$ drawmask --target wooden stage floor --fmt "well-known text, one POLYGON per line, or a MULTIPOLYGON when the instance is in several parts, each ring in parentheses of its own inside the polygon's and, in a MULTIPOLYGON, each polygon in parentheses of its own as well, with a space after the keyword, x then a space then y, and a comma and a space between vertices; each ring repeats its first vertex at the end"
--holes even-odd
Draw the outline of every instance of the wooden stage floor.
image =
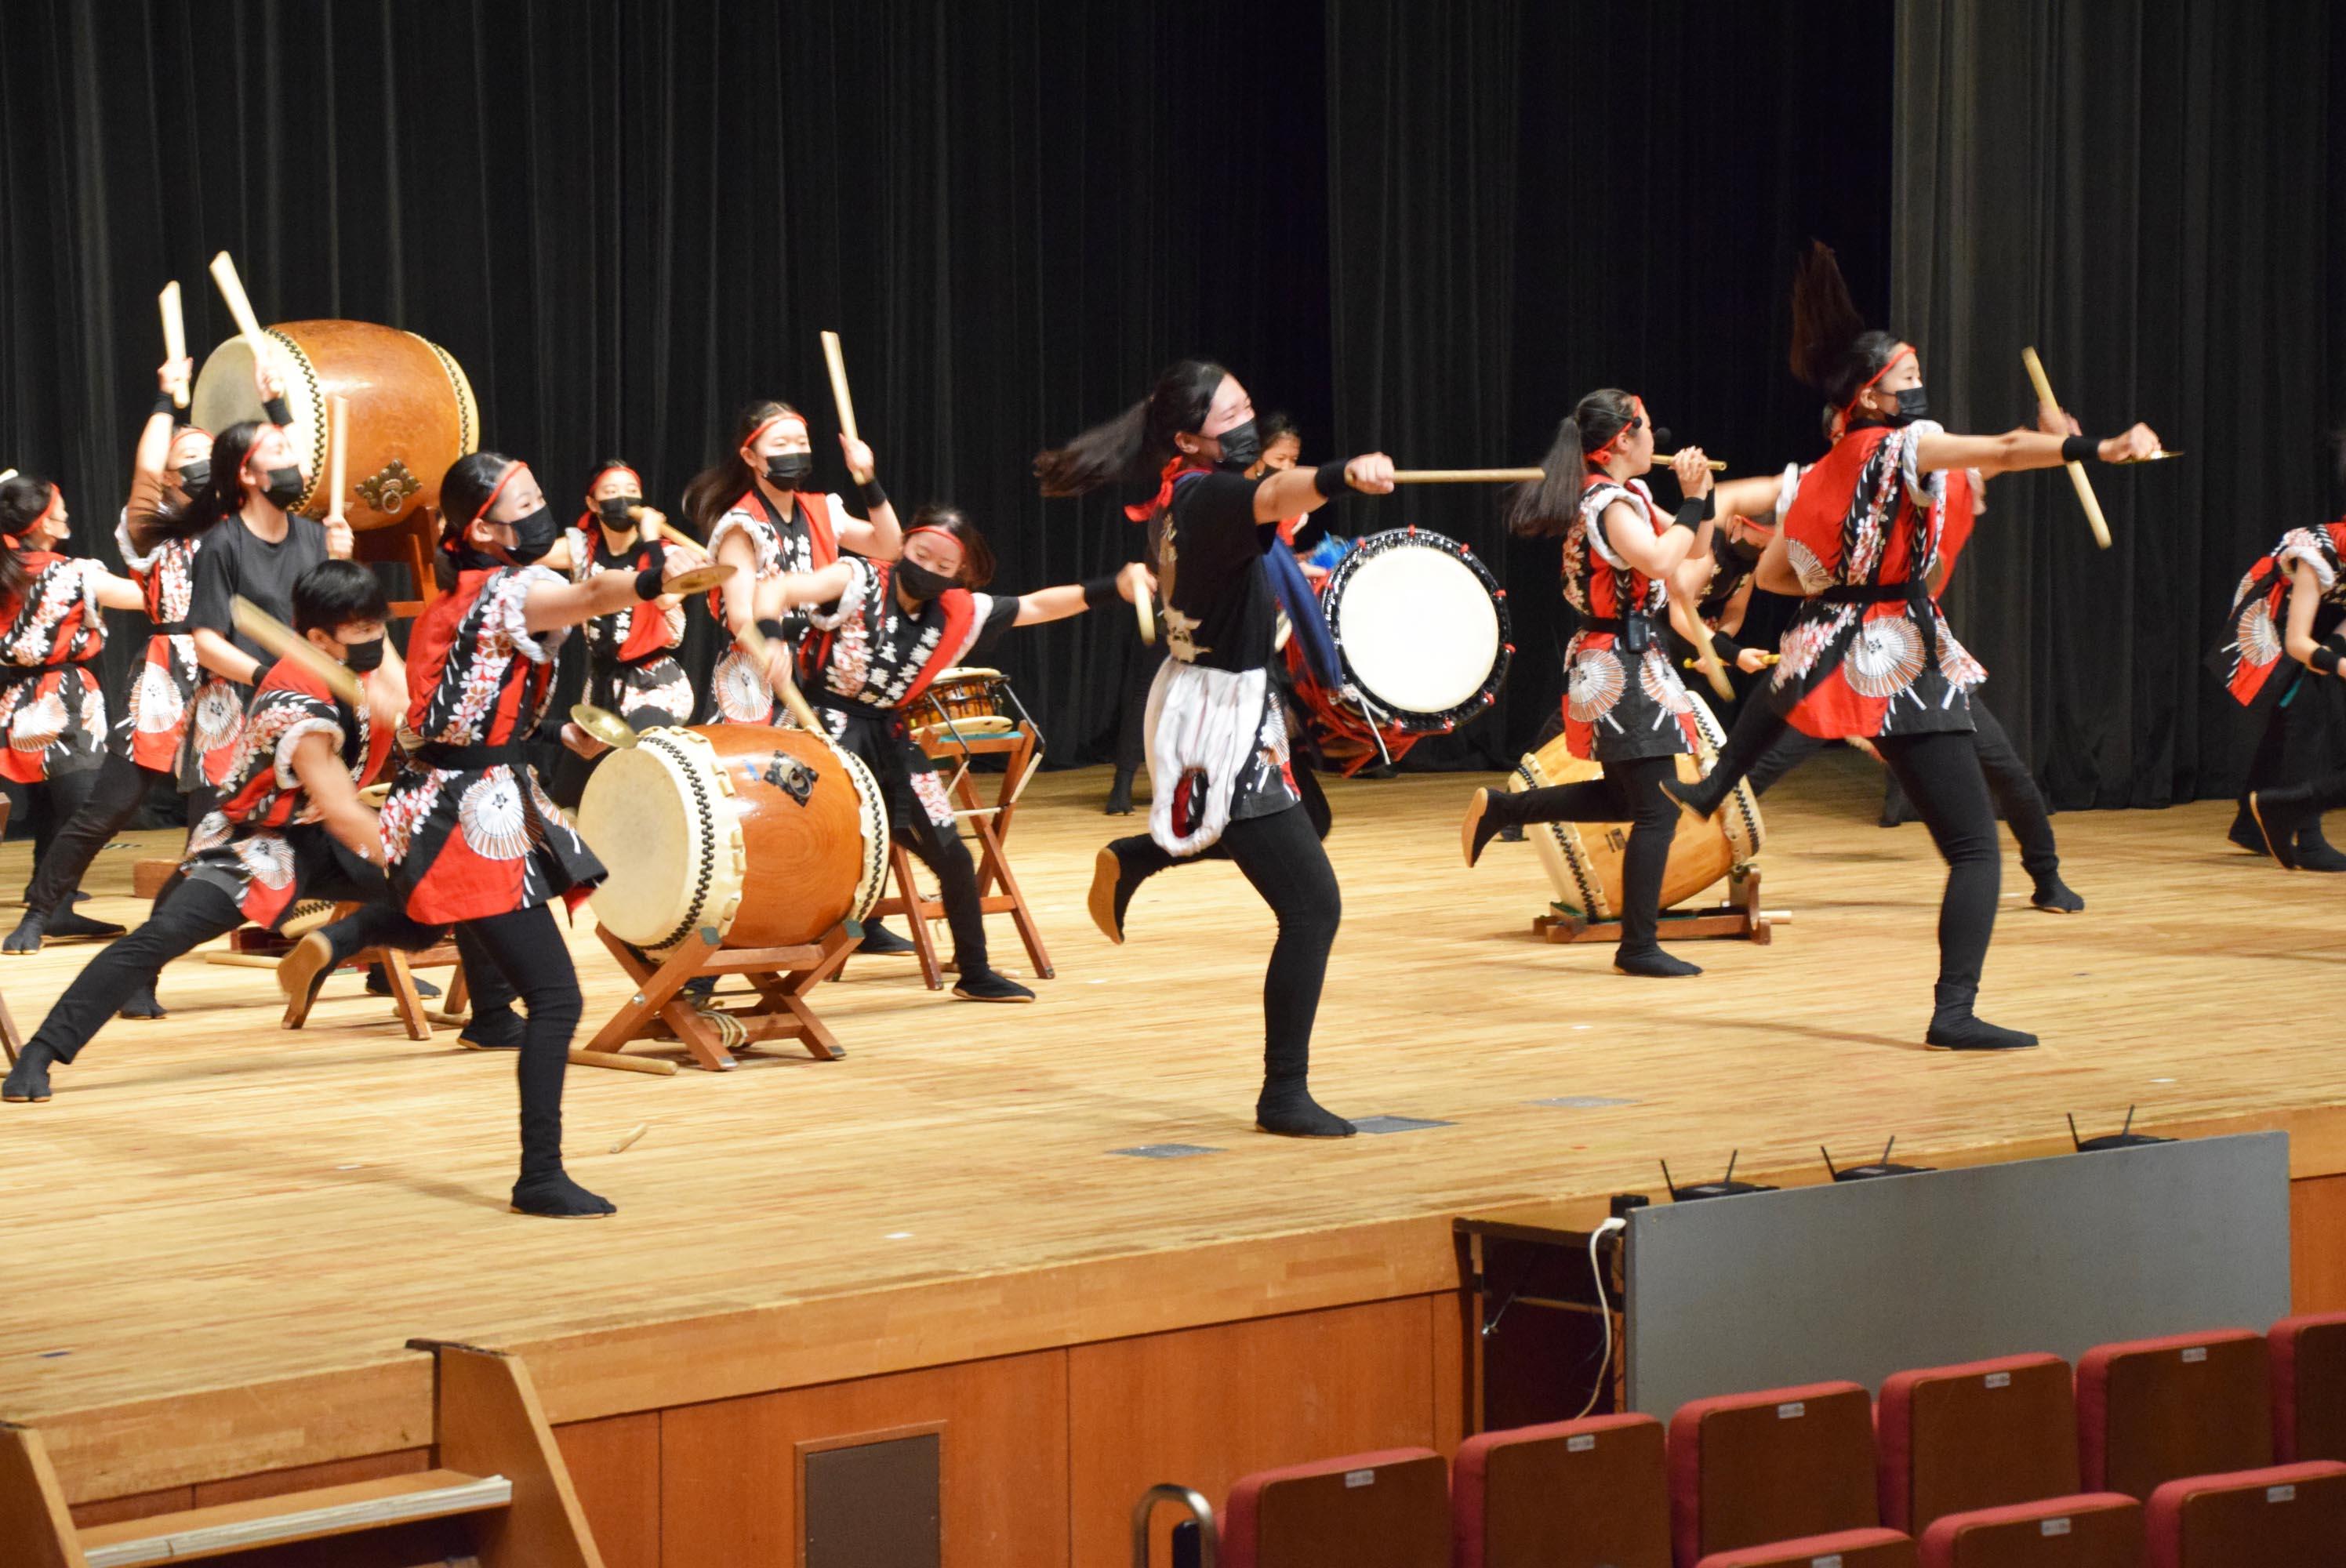
MULTIPOLYGON (((0 1417, 40 1425, 76 1501, 429 1441, 429 1372, 402 1342, 423 1335, 525 1351, 556 1421, 1454 1287, 1451 1216, 1659 1187, 1658 1155, 1683 1175, 1814 1169, 1816 1146, 1969 1159, 2048 1149, 2067 1110, 2103 1131, 2139 1102, 2138 1125, 2290 1125, 2300 1176, 2346 1170, 2346 1054, 2336 1047, 2346 880, 2282 873, 2225 845, 2226 804, 2058 817, 2067 877, 2091 905, 2082 917, 2033 912, 2007 840, 2004 901, 1983 1012, 2044 1033, 2041 1051, 1990 1059, 1923 1052, 1940 869, 1923 828, 1877 830, 1878 773, 1857 757, 1827 756, 1770 799, 1765 904, 1795 912, 1773 945, 1688 943, 1707 975, 1668 984, 1612 974, 1606 949, 1534 943, 1546 884, 1529 846, 1497 844, 1472 874, 1457 860, 1465 775, 1331 785, 1345 918, 1319 1022, 1314 1087, 1332 1109, 1450 1124, 1327 1145, 1252 1133, 1268 913, 1227 863, 1180 869, 1141 894, 1124 948, 1101 940, 1082 911, 1094 850, 1141 820, 1103 820, 1098 769, 1038 779, 1011 840, 1059 970, 1032 1008, 981 1007, 924 992, 906 961, 862 961, 820 998, 850 1056, 829 1064, 777 1053, 726 1075, 571 1071, 566 1138, 573 1172, 621 1206, 615 1220, 564 1226, 508 1215, 516 1115, 509 1059, 406 1040, 353 977, 333 982, 305 1033, 280 1034, 270 976, 189 958, 165 972, 168 1022, 111 1025, 42 1106, 0 1110, 0 1417), (1166 1143, 1215 1151, 1171 1160, 1116 1152, 1166 1143)), ((72 944, 0 962, 0 983, 27 1033, 87 952, 72 944)), ((574 932, 592 1029, 627 989, 582 922, 574 932)), ((91 911, 133 921, 128 844, 100 857, 91 911)), ((996 960, 1024 974, 1006 920, 994 921, 996 960)), ((0 852, 0 887, 20 885, 26 850, 0 852)))

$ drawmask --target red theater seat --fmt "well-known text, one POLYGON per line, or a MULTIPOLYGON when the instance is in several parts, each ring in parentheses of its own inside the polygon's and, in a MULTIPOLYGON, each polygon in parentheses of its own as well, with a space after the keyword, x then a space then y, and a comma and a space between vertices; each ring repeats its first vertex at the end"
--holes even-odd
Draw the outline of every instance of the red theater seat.
POLYGON ((1670 1568, 1669 1501, 1663 1425, 1650 1417, 1624 1414, 1491 1432, 1468 1440, 1458 1451, 1453 1474, 1453 1530, 1455 1568, 1670 1568))
POLYGON ((2346 1461, 2346 1311, 2287 1319, 2276 1323, 2268 1334, 2271 1369, 2275 1460, 2285 1463, 2313 1460, 2346 1461))
POLYGON ((2119 1493, 2082 1494, 1941 1516, 1923 1533, 1919 1542, 1922 1568, 2137 1568, 2143 1556, 2144 1512, 2141 1502, 2119 1493))
POLYGON ((2085 1489, 2122 1492, 2146 1501, 2161 1483, 2179 1478, 2254 1469, 2272 1462, 2272 1429, 2267 1343, 2261 1335, 2229 1329, 2105 1345, 2088 1351, 2077 1367, 2077 1397, 2082 1481, 2085 1489))
POLYGON ((1431 1450, 1413 1448, 1374 1452, 1252 1473, 1233 1484, 1222 1525, 1219 1561, 1227 1568, 1447 1568, 1450 1537, 1446 1464, 1431 1450))
POLYGON ((2157 1488, 2147 1507, 2147 1528, 2149 1568, 2333 1568, 2346 1558, 2346 1464, 2327 1461, 2170 1481, 2157 1488))
POLYGON ((1887 1529, 1871 1528, 1816 1536, 1721 1553, 1702 1559, 1698 1568, 1912 1568, 1918 1563, 1915 1544, 1903 1533, 1887 1529))
POLYGON ((1879 1526, 1871 1399, 1859 1384, 1832 1382, 1692 1401, 1675 1413, 1668 1432, 1674 1553, 1678 1568, 1694 1568, 1707 1557, 1744 1548, 1879 1526))
POLYGON ((2055 1355, 2027 1355, 1899 1373, 1883 1382, 1876 1412, 1882 1523, 1919 1534, 1941 1516, 2076 1494, 2080 1486, 2075 1399, 2069 1366, 2055 1355))

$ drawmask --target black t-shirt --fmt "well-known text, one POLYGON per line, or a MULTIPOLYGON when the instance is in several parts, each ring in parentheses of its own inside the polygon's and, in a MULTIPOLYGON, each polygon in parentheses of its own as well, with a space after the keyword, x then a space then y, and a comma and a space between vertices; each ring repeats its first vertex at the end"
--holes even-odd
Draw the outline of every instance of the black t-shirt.
POLYGON ((240 595, 260 610, 289 626, 293 622, 293 586, 303 573, 328 558, 327 533, 322 523, 291 514, 285 539, 273 544, 257 537, 238 515, 230 515, 207 530, 195 559, 189 623, 228 636, 237 647, 266 664, 275 656, 233 629, 230 598, 240 595))
POLYGON ((1178 481, 1158 551, 1159 587, 1166 602, 1166 643, 1174 657, 1215 668, 1240 672, 1267 666, 1274 651, 1276 600, 1261 556, 1277 537, 1277 524, 1256 522, 1253 498, 1260 482, 1238 473, 1216 472, 1178 481))

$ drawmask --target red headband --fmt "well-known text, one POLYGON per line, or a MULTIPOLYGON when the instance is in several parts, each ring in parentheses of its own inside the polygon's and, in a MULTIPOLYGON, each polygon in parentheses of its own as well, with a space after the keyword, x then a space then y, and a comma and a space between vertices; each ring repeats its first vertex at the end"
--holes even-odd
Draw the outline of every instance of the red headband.
POLYGON ((934 535, 965 545, 961 536, 946 527, 934 524, 924 524, 904 531, 901 536, 903 541, 923 534, 934 535))
POLYGON ((49 486, 49 496, 42 511, 19 531, 0 535, 0 539, 5 539, 11 548, 21 547, 22 539, 46 521, 56 509, 61 500, 61 489, 52 483, 49 486))
POLYGON ((770 426, 784 420, 793 421, 800 423, 802 429, 808 428, 804 417, 796 412, 785 410, 770 416, 756 426, 741 444, 745 448, 754 448, 757 442, 770 426))
POLYGON ((467 527, 472 524, 483 520, 494 505, 502 491, 515 475, 525 467, 525 463, 517 460, 509 464, 479 508, 468 521, 467 527))
POLYGON ((1585 464, 1599 468, 1615 455, 1615 445, 1625 436, 1633 433, 1640 422, 1646 420, 1646 411, 1641 397, 1631 393, 1631 401, 1635 411, 1630 421, 1627 423, 1598 448, 1585 454, 1585 464))
POLYGON ((1914 351, 1912 346, 1902 342, 1881 369, 1864 382, 1853 393, 1841 411, 1844 422, 1853 416, 1858 399, 1870 390, 1903 359, 1913 358, 1914 351))
POLYGON ((590 480, 586 489, 586 494, 591 500, 594 490, 603 479, 616 473, 625 473, 636 480, 639 490, 643 484, 639 474, 629 466, 623 464, 614 464, 597 473, 590 480))

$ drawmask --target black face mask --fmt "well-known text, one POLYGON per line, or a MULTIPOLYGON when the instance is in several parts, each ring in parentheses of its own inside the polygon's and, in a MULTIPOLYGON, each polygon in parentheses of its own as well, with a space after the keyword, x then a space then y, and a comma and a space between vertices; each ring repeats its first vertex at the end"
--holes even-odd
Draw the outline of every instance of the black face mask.
POLYGON ((266 481, 262 488, 262 494, 270 504, 280 509, 290 509, 300 498, 304 488, 301 473, 297 466, 267 470, 266 481))
POLYGON ((388 637, 380 636, 370 640, 343 644, 344 663, 352 672, 362 675, 371 673, 382 666, 388 637))
POLYGON ((203 492, 210 484, 211 466, 209 459, 199 459, 183 463, 177 472, 179 488, 186 494, 192 497, 203 492))
POLYGON ((908 596, 920 603, 933 601, 948 589, 956 585, 957 579, 931 570, 906 557, 897 564, 897 580, 908 596))
POLYGON ((784 453, 769 456, 766 463, 765 478, 779 488, 794 489, 812 473, 812 458, 810 453, 784 453))
POLYGON ((605 499, 596 503, 599 521, 606 526, 616 531, 626 531, 636 526, 635 519, 629 515, 630 509, 642 504, 642 496, 623 496, 605 499))
POLYGON ((1900 427, 1927 416, 1928 407, 1926 390, 1921 386, 1900 389, 1896 394, 1897 404, 1895 413, 1890 417, 1890 423, 1900 427))
POLYGON ((560 535, 549 507, 542 503, 538 509, 509 524, 515 533, 515 542, 505 548, 505 556, 515 564, 525 565, 536 561, 548 553, 560 535))
POLYGON ((1239 472, 1250 467, 1260 458, 1261 450, 1256 421, 1250 418, 1221 433, 1218 439, 1222 453, 1217 467, 1227 472, 1239 472))

